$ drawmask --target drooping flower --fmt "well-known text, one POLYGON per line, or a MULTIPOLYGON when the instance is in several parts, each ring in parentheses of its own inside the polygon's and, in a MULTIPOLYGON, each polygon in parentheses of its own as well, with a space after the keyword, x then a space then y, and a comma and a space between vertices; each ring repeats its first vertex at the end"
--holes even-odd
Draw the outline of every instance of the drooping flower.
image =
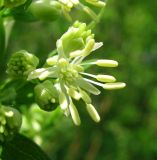
POLYGON ((94 51, 102 46, 104 44, 101 42, 96 42, 94 38, 94 34, 92 34, 91 30, 87 28, 86 24, 76 21, 68 30, 67 32, 63 34, 61 38, 56 42, 57 50, 57 55, 50 57, 46 60, 47 68, 40 68, 33 71, 28 75, 28 80, 36 79, 37 78, 42 81, 49 79, 50 83, 54 86, 56 93, 53 95, 49 94, 49 102, 59 102, 60 107, 67 116, 70 114, 73 120, 76 125, 80 125, 81 122, 77 108, 74 104, 73 99, 78 100, 82 99, 84 101, 87 111, 91 117, 95 122, 99 122, 100 118, 98 113, 92 104, 92 101, 89 94, 100 95, 100 90, 95 86, 101 87, 108 90, 119 89, 125 87, 125 83, 119 82, 115 82, 116 78, 110 75, 106 75, 100 74, 96 75, 89 73, 85 72, 86 65, 95 65, 101 67, 118 67, 118 62, 113 60, 101 59, 93 61, 88 62, 84 62, 85 58, 89 55, 94 51))

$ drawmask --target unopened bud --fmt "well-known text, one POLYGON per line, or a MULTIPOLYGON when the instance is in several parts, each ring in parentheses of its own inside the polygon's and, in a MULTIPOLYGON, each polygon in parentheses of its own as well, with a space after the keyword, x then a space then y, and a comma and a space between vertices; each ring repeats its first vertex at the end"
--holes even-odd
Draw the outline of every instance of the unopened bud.
POLYGON ((14 78, 23 78, 27 77, 30 72, 36 69, 37 66, 39 62, 38 58, 34 55, 27 52, 28 51, 22 50, 21 51, 14 53, 10 59, 8 63, 7 73, 14 78))
POLYGON ((35 86, 34 91, 35 95, 35 99, 40 108, 46 111, 51 111, 55 109, 56 109, 56 107, 57 105, 52 102, 56 102, 57 101, 52 100, 54 101, 51 100, 53 99, 57 99, 57 92, 55 88, 51 82, 51 81, 48 80, 35 86))
POLYGON ((20 113, 17 109, 10 107, 2 106, 1 104, 0 109, 0 142, 2 142, 7 141, 12 139, 15 133, 17 133, 21 126, 22 122, 22 117, 20 113))

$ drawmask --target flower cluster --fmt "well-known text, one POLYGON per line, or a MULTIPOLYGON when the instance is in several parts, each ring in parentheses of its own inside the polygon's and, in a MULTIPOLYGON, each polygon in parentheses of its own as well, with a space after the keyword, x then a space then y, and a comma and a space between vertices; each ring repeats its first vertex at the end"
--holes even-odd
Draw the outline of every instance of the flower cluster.
POLYGON ((15 109, 10 107, 2 106, 0 103, 0 142, 5 142, 3 141, 11 139, 14 134, 18 131, 21 125, 22 121, 22 117, 18 110, 15 109))
POLYGON ((33 71, 28 75, 28 80, 36 79, 37 78, 42 81, 45 81, 42 83, 37 85, 35 88, 35 93, 38 100, 38 104, 43 106, 48 104, 59 103, 61 108, 67 116, 71 114, 73 121, 76 125, 80 125, 81 121, 76 107, 74 104, 73 99, 78 100, 82 99, 84 102, 87 110, 92 119, 96 122, 100 122, 100 117, 96 110, 92 104, 92 101, 89 94, 93 94, 96 95, 100 94, 100 90, 96 86, 106 89, 110 90, 115 89, 119 89, 125 87, 125 83, 119 82, 115 82, 116 80, 114 76, 108 75, 104 75, 100 74, 96 75, 89 73, 85 72, 86 65, 94 65, 102 67, 117 67, 119 62, 112 60, 101 59, 97 60, 88 62, 84 62, 84 59, 94 51, 102 46, 104 44, 101 42, 96 42, 94 38, 94 34, 92 34, 91 30, 87 27, 85 23, 81 23, 77 21, 68 29, 68 31, 63 34, 61 38, 56 42, 57 50, 58 54, 50 57, 46 60, 47 68, 40 68, 33 71), (40 93, 36 91, 40 89, 40 93), (37 86, 42 84, 42 87, 40 86, 37 86))
MULTIPOLYGON (((81 10, 85 12, 92 17, 92 18, 96 20, 97 17, 94 11, 87 6, 83 4, 83 3, 78 0, 57 0, 60 2, 62 9, 63 13, 67 19, 71 20, 71 18, 69 14, 70 11, 74 8, 80 9, 81 10)), ((107 4, 105 2, 97 0, 84 0, 88 3, 97 7, 103 7, 107 4)))
POLYGON ((24 50, 20 50, 22 51, 19 51, 13 54, 8 63, 7 73, 11 76, 15 78, 22 78, 27 77, 30 72, 35 69, 39 62, 38 58, 32 54, 31 54, 24 50))

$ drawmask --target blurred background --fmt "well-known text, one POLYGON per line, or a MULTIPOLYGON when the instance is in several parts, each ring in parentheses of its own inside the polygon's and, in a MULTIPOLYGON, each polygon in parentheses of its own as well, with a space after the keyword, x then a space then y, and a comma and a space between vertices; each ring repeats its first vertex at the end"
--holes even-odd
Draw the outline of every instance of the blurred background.
MULTIPOLYGON (((24 114, 22 133, 28 136, 38 143, 47 153, 54 160, 157 160, 157 9, 156 11, 157 1, 139 0, 108 0, 103 16, 99 24, 93 30, 96 40, 104 42, 104 46, 100 49, 92 54, 90 58, 98 58, 113 59, 119 61, 119 67, 110 69, 94 68, 88 70, 93 73, 107 73, 115 76, 118 81, 122 81, 126 83, 127 87, 121 90, 113 91, 102 90, 102 95, 92 97, 94 105, 100 114, 101 118, 101 122, 97 124, 90 119, 83 105, 77 104, 78 109, 81 117, 82 123, 80 127, 75 126, 72 122, 70 117, 66 117, 60 112, 59 108, 53 112, 48 113, 39 109, 35 104, 24 105, 21 101, 21 109, 24 114), (30 109, 25 109, 30 106, 30 109)), ((47 56, 55 47, 56 40, 67 30, 70 23, 65 20, 62 16, 57 21, 50 23, 40 22, 32 23, 16 22, 15 26, 13 30, 9 44, 8 53, 12 53, 22 49, 26 50, 37 55, 41 61, 42 66, 47 56)), ((83 16, 81 12, 79 16, 84 17, 83 22, 89 21, 89 17, 83 16)), ((28 86, 26 90, 31 90, 32 86, 28 86)), ((74 12, 74 17, 79 15, 74 12)))

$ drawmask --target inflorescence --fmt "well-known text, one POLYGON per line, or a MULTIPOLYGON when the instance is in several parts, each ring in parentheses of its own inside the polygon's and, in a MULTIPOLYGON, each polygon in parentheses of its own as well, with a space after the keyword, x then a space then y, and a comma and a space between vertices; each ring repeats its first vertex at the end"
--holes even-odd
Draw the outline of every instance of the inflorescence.
POLYGON ((77 108, 72 100, 78 100, 82 99, 84 102, 87 110, 92 119, 96 122, 100 122, 100 117, 94 106, 93 106, 90 94, 99 95, 101 91, 96 87, 101 87, 108 90, 120 89, 125 87, 125 83, 121 82, 116 82, 116 78, 110 75, 106 75, 100 74, 97 75, 85 72, 86 65, 90 66, 95 65, 101 67, 118 67, 118 62, 114 60, 101 59, 93 61, 87 62, 84 61, 86 57, 96 50, 100 48, 103 44, 102 42, 96 42, 93 34, 90 29, 88 29, 85 23, 81 23, 77 21, 68 29, 68 31, 63 34, 56 44, 58 54, 50 57, 46 61, 46 65, 44 65, 48 67, 39 68, 31 72, 28 77, 28 80, 38 79, 43 82, 39 83, 35 88, 35 93, 36 101, 43 110, 46 106, 46 110, 53 110, 53 104, 59 104, 61 108, 66 116, 71 115, 73 121, 76 125, 80 125, 81 121, 77 108))

